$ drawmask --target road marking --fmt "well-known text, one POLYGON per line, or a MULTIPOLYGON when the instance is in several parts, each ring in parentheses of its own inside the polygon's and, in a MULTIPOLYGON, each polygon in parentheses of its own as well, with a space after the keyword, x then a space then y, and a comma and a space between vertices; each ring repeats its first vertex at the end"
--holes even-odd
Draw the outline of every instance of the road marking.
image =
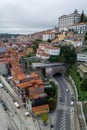
POLYGON ((66 114, 64 110, 61 120, 60 125, 60 130, 65 130, 66 126, 66 121, 65 123, 66 119, 65 116, 66 118, 66 114))

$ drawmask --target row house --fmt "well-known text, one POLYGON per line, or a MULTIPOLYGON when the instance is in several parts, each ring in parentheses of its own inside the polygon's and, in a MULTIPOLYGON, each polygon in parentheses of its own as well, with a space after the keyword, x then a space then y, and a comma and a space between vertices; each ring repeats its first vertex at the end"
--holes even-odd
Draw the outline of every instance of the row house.
POLYGON ((45 53, 44 50, 43 50, 39 48, 37 50, 36 57, 46 60, 47 59, 51 56, 50 55, 45 53))
POLYGON ((50 46, 47 44, 45 44, 41 43, 40 45, 39 43, 39 48, 37 50, 36 56, 43 59, 47 59, 51 56, 49 55, 59 55, 60 53, 60 48, 56 47, 50 46))
MULTIPOLYGON (((16 56, 19 54, 15 55, 15 54, 12 50, 10 53, 10 57, 11 56, 9 61, 10 65, 11 69, 10 67, 12 77, 13 77, 12 79, 13 83, 13 87, 16 92, 24 103, 25 103, 29 100, 34 101, 35 95, 40 95, 40 97, 44 94, 44 84, 40 76, 36 73, 34 73, 34 72, 29 75, 25 74, 23 71, 22 66, 18 61, 19 57, 16 56)), ((46 111, 48 112, 49 111, 49 107, 47 103, 48 102, 43 101, 45 100, 43 96, 43 98, 40 98, 38 96, 38 100, 35 100, 35 104, 31 103, 32 107, 31 105, 32 109, 32 112, 35 114, 34 110, 36 106, 37 107, 42 108, 43 105, 45 105, 47 106, 42 109, 40 113, 42 112, 42 113, 46 111), (38 105, 38 106, 36 105, 37 103, 38 105), (42 99, 42 101, 40 100, 42 99), (38 103, 39 101, 39 105, 38 103), (47 109, 48 107, 48 111, 47 109)))
POLYGON ((48 98, 46 93, 41 93, 43 94, 38 94, 34 95, 34 98, 32 104, 32 112, 33 112, 35 116, 45 113, 48 113, 49 111, 48 98))
POLYGON ((56 35, 55 32, 49 31, 50 32, 45 32, 43 35, 43 41, 47 41, 48 39, 53 40, 54 39, 56 35))

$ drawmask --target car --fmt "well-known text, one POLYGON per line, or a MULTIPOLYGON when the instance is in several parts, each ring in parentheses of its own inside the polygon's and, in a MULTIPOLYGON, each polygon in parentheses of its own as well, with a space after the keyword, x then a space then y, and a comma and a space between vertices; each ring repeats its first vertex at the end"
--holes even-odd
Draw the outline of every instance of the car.
POLYGON ((74 97, 71 97, 71 101, 74 101, 74 97))
POLYGON ((66 92, 70 91, 68 90, 70 89, 66 89, 66 92))
POLYGON ((0 81, 0 88, 3 88, 4 86, 0 81))
POLYGON ((27 110, 27 112, 25 112, 25 116, 30 116, 30 114, 27 110))
POLYGON ((71 106, 74 106, 74 103, 75 102, 71 101, 71 106))
POLYGON ((74 96, 73 92, 72 94, 71 92, 71 96, 74 96))
POLYGON ((59 101, 62 101, 62 99, 63 98, 59 97, 59 101))
POLYGON ((2 106, 5 111, 7 111, 7 107, 3 101, 2 106))
POLYGON ((53 126, 55 125, 51 124, 51 128, 55 127, 53 126))

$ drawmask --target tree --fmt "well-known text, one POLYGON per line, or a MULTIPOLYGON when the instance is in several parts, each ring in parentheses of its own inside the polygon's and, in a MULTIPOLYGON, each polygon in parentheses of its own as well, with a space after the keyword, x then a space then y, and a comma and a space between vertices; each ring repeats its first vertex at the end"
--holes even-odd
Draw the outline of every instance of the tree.
POLYGON ((87 77, 84 77, 81 84, 81 88, 83 91, 87 91, 87 77))
POLYGON ((87 32, 86 30, 84 41, 87 41, 87 32))
POLYGON ((60 55, 63 61, 64 62, 68 65, 71 66, 76 63, 76 49, 72 46, 62 46, 61 48, 60 55))
POLYGON ((82 11, 81 18, 80 17, 80 22, 84 22, 84 11, 82 11))
POLYGON ((42 114, 41 118, 44 124, 45 125, 46 125, 48 118, 48 117, 47 113, 43 113, 45 114, 42 114))
POLYGON ((52 63, 60 61, 60 56, 58 55, 59 56, 54 56, 52 54, 48 60, 49 61, 52 63))
POLYGON ((87 16, 84 17, 84 22, 87 22, 87 16))
POLYGON ((38 47, 39 47, 39 43, 42 41, 39 40, 37 40, 33 42, 33 51, 35 54, 38 47))
POLYGON ((87 16, 84 15, 84 11, 82 11, 81 18, 80 17, 80 22, 87 22, 87 16))
POLYGON ((52 41, 49 39, 46 41, 49 43, 52 41))
POLYGON ((50 98, 48 102, 50 110, 51 111, 53 111, 55 109, 56 105, 56 100, 54 98, 50 98))

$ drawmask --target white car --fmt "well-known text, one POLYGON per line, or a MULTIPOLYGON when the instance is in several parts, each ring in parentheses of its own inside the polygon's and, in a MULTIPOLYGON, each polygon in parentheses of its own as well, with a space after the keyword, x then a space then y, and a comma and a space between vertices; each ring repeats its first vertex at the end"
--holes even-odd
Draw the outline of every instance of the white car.
POLYGON ((68 90, 70 89, 66 89, 66 92, 70 91, 68 90))
POLYGON ((25 112, 25 116, 29 116, 31 114, 29 112, 25 112))
POLYGON ((75 105, 74 104, 73 100, 72 102, 71 100, 71 106, 75 105))
POLYGON ((1 82, 0 84, 0 88, 3 88, 4 86, 1 82))

